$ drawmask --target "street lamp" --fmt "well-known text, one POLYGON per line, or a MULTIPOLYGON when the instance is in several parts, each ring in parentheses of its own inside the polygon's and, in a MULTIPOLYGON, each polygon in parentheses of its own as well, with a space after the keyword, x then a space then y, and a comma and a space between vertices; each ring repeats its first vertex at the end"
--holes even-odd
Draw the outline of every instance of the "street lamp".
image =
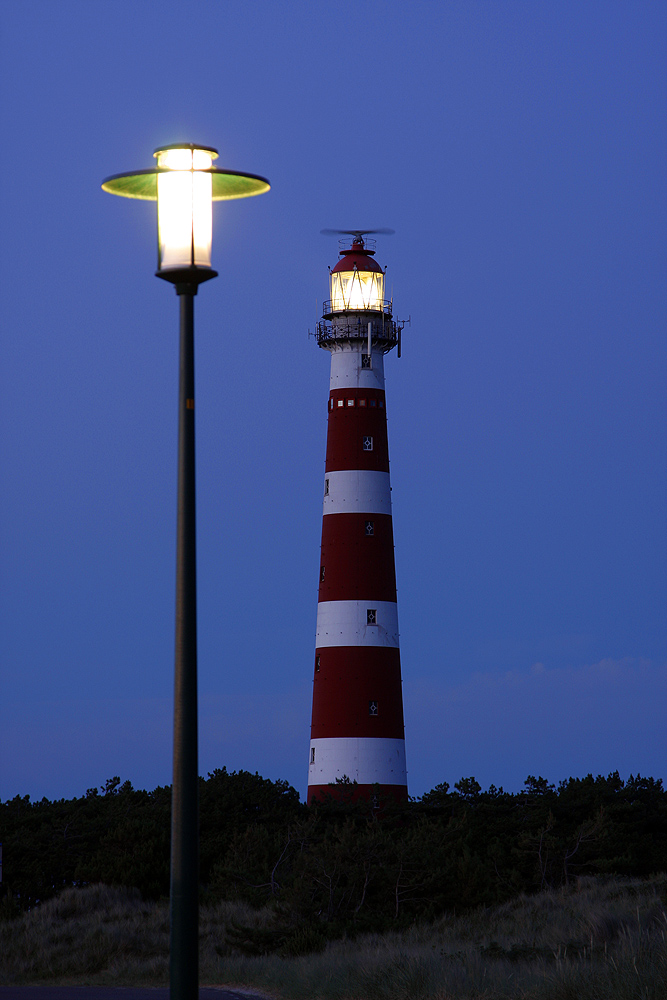
POLYGON ((195 1000, 198 996, 198 782, 197 705, 196 558, 194 375, 194 298, 201 283, 217 276, 211 265, 212 201, 248 197, 268 192, 270 185, 264 178, 250 174, 219 170, 212 165, 218 154, 214 148, 185 143, 162 147, 154 152, 158 164, 154 169, 114 175, 103 181, 102 188, 111 194, 158 202, 158 269, 155 275, 174 284, 180 303, 180 342, 175 672, 170 904, 171 924, 170 949, 170 993, 172 1000, 195 1000))

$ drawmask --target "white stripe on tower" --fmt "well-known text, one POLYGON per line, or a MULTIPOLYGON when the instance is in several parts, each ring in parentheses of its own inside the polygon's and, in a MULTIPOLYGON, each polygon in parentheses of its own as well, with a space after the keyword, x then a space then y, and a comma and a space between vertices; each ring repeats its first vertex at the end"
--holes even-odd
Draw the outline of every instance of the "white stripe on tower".
POLYGON ((325 480, 323 514, 352 513, 378 513, 391 514, 391 490, 389 473, 371 470, 343 470, 326 473, 325 480))
POLYGON ((339 341, 331 355, 330 390, 350 388, 357 388, 376 389, 384 392, 385 387, 384 372, 384 356, 381 350, 372 350, 372 365, 370 369, 361 367, 360 355, 366 351, 364 345, 357 342, 351 342, 339 341))
POLYGON ((311 741, 311 759, 316 748, 316 755, 309 767, 309 784, 324 785, 333 783, 343 775, 355 775, 359 784, 370 785, 377 783, 381 785, 404 784, 406 771, 405 752, 405 741, 401 739, 357 738, 331 738, 311 741))
POLYGON ((399 648, 397 602, 374 601, 370 598, 364 601, 322 601, 318 603, 316 638, 316 648, 335 646, 386 646, 399 648), (374 620, 369 624, 369 611, 375 612, 371 616, 374 620))
POLYGON ((309 771, 309 802, 330 794, 337 798, 349 794, 350 782, 356 782, 351 794, 369 799, 378 785, 380 792, 400 800, 407 799, 405 751, 384 382, 384 354, 395 345, 398 331, 385 302, 338 311, 332 307, 341 288, 352 288, 358 274, 366 288, 384 280, 381 270, 358 237, 351 250, 332 272, 332 302, 318 331, 318 344, 331 352, 331 365, 321 557, 309 771), (370 360, 367 354, 369 318, 372 325, 372 350, 370 360), (336 272, 347 272, 342 285, 333 286, 336 272))

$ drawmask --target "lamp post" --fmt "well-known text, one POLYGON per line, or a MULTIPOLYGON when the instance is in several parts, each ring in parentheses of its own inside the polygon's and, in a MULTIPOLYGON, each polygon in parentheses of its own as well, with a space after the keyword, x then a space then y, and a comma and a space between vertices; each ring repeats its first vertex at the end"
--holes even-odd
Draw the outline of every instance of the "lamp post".
POLYGON ((109 193, 137 199, 158 201, 158 269, 155 275, 174 284, 180 303, 180 332, 178 468, 174 727, 170 896, 170 993, 172 1000, 195 1000, 198 996, 198 823, 197 647, 194 374, 194 298, 201 283, 218 276, 211 266, 212 201, 254 196, 270 190, 267 180, 256 175, 220 170, 212 165, 218 154, 215 149, 191 144, 179 144, 155 150, 157 164, 154 169, 114 175, 103 181, 102 188, 109 193))

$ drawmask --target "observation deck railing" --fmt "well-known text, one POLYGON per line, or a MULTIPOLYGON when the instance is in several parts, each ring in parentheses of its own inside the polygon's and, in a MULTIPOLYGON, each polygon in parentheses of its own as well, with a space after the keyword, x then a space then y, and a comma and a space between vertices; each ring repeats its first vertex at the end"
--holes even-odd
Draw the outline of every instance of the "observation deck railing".
MULTIPOLYGON (((367 340, 368 336, 368 322, 359 317, 355 322, 342 320, 342 313, 333 314, 340 317, 335 323, 328 322, 324 319, 317 323, 315 334, 318 345, 323 346, 334 341, 367 340)), ((371 341, 376 346, 380 346, 386 352, 391 350, 395 345, 399 343, 402 324, 383 317, 383 320, 378 319, 371 321, 371 341)))

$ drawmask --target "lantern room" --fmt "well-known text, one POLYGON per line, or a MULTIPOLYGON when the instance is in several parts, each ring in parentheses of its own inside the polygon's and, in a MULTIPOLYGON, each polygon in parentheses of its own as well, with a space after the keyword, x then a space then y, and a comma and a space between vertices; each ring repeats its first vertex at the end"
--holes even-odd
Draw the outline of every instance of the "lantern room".
POLYGON ((327 313, 350 311, 384 311, 384 273, 379 265, 373 258, 375 252, 370 245, 372 241, 366 241, 360 236, 355 236, 351 245, 340 251, 342 258, 331 271, 330 291, 331 301, 325 304, 327 313))

